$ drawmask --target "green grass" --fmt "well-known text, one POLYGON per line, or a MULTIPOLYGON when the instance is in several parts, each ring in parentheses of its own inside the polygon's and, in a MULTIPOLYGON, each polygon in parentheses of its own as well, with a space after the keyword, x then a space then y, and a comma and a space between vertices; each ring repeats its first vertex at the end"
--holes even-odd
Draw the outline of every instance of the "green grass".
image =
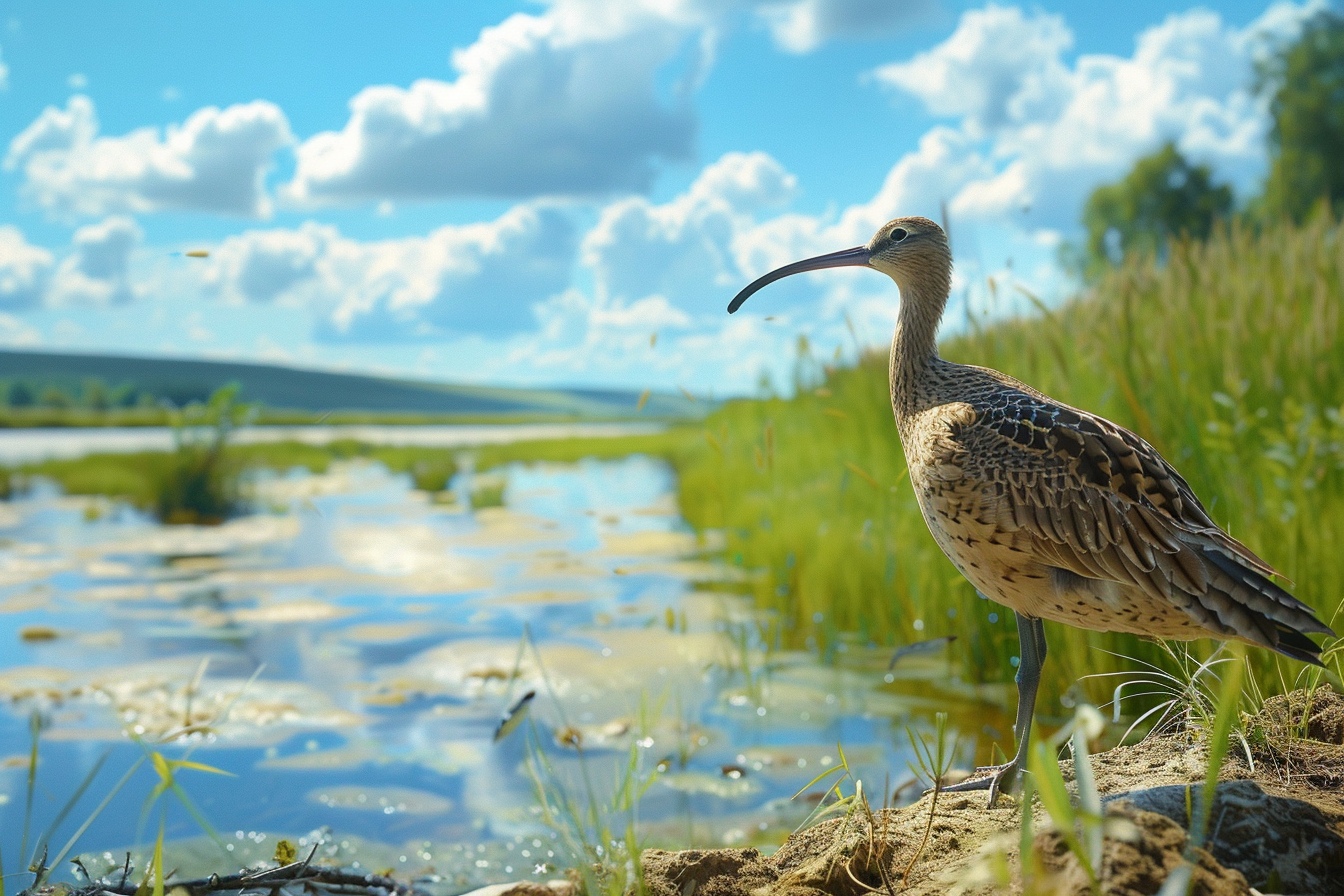
POLYGON ((470 494, 470 504, 473 509, 480 509, 494 507, 503 507, 505 503, 506 481, 499 477, 484 477, 476 479, 472 486, 470 494))
MULTIPOLYGON (((193 488, 199 484, 203 460, 197 448, 187 453, 158 451, 92 454, 76 458, 46 460, 22 465, 17 471, 27 476, 42 476, 53 480, 69 495, 104 495, 122 499, 169 522, 212 522, 224 517, 243 500, 236 491, 218 513, 174 516, 164 503, 165 490, 193 488)), ((264 469, 282 472, 301 468, 317 473, 325 472, 333 461, 364 458, 384 464, 391 472, 410 474, 414 487, 431 492, 443 491, 458 470, 454 456, 442 448, 377 445, 344 439, 321 446, 289 441, 226 446, 218 456, 215 468, 236 477, 246 471, 264 469)), ((194 507, 206 502, 196 501, 194 507)))
POLYGON ((640 454, 668 457, 679 453, 680 446, 689 439, 698 437, 698 428, 675 429, 668 433, 619 436, 520 441, 511 443, 484 445, 472 450, 477 471, 486 471, 498 468, 512 462, 534 462, 571 463, 590 458, 611 459, 640 454))

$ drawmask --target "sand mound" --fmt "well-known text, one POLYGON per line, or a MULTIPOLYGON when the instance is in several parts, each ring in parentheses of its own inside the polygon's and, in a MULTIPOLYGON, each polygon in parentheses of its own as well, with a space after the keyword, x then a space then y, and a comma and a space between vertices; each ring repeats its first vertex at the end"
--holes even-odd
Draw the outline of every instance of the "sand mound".
MULTIPOLYGON (((1007 798, 990 810, 981 794, 931 796, 903 809, 853 812, 797 833, 771 856, 749 849, 644 852, 645 883, 655 896, 810 896, 866 896, 870 893, 981 894, 1022 891, 1022 863, 1019 851, 1022 811, 1007 798)), ((1325 685, 1311 694, 1298 692, 1270 700, 1246 728, 1250 757, 1234 749, 1222 770, 1207 847, 1196 851, 1190 893, 1216 896, 1257 892, 1344 896, 1344 699, 1325 685)), ((1106 802, 1107 830, 1101 875, 1104 892, 1118 896, 1152 895, 1182 862, 1188 843, 1188 785, 1201 783, 1205 773, 1204 751, 1190 736, 1180 734, 1154 738, 1093 757, 1097 786, 1106 802)), ((1029 873, 1038 880, 1034 892, 1083 895, 1093 892, 1086 871, 1040 807, 1035 805, 1029 873)), ((1070 763, 1063 764, 1066 779, 1072 778, 1070 763)))

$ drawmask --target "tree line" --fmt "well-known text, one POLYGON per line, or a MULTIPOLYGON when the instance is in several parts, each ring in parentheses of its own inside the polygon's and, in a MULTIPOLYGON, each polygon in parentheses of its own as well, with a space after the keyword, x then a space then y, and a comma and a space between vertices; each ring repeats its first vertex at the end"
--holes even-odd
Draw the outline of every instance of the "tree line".
POLYGON ((1267 105, 1273 122, 1268 136, 1270 164, 1261 192, 1238 205, 1231 186, 1217 182, 1209 166, 1190 162, 1171 140, 1137 162, 1121 180, 1096 188, 1085 202, 1082 221, 1086 234, 1084 245, 1065 247, 1065 264, 1089 280, 1133 253, 1147 253, 1161 260, 1172 238, 1205 239, 1220 222, 1236 217, 1255 227, 1286 221, 1300 224, 1313 214, 1344 214, 1344 17, 1324 10, 1308 20, 1297 39, 1275 48, 1256 68, 1253 91, 1267 105))
POLYGON ((87 378, 78 383, 58 382, 43 378, 0 379, 0 409, 17 409, 78 410, 98 412, 142 408, 177 407, 209 398, 209 389, 187 384, 179 389, 170 389, 171 394, 160 394, 133 383, 110 384, 99 378, 87 378))

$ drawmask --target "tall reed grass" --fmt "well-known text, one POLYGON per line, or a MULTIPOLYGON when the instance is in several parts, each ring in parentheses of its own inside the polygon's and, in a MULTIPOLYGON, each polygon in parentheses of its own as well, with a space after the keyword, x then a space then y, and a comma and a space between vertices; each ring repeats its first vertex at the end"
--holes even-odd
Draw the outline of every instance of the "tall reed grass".
MULTIPOLYGON (((1294 592, 1338 628, 1344 599, 1344 327, 1344 232, 1333 222, 1319 218, 1300 228, 1280 227, 1257 233, 1234 225, 1203 243, 1176 243, 1162 266, 1150 258, 1133 258, 1102 278, 1089 293, 1053 310, 1037 302, 1033 315, 984 323, 943 342, 942 354, 952 360, 998 368, 1066 402, 1110 417, 1148 439, 1182 472, 1219 522, 1295 582, 1294 592)), ((790 398, 731 402, 707 418, 702 434, 679 440, 666 451, 679 471, 682 510, 695 526, 723 529, 728 561, 758 574, 749 579, 756 602, 778 614, 787 645, 829 647, 844 632, 884 645, 955 633, 961 677, 974 682, 1006 681, 1018 646, 1010 612, 978 598, 930 538, 905 478, 904 462, 889 406, 885 354, 872 354, 852 368, 827 371, 823 382, 790 398)), ((1133 668, 1135 659, 1166 669, 1173 661, 1158 645, 1132 636, 1088 632, 1052 625, 1041 708, 1058 712, 1058 697, 1086 674, 1133 668)), ((1304 667, 1264 651, 1251 651, 1253 669, 1269 693, 1288 689, 1304 667)), ((1195 655, 1207 655, 1211 642, 1199 642, 1195 655)), ((1083 689, 1103 689, 1097 679, 1083 689)))

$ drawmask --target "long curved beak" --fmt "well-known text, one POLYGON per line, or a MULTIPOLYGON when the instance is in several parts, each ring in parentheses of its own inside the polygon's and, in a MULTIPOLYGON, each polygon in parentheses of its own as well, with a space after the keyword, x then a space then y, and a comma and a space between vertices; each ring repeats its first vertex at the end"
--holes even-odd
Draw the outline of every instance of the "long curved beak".
POLYGON ((728 305, 728 313, 733 313, 753 294, 769 284, 785 277, 800 273, 827 268, 847 266, 869 266, 870 254, 867 245, 852 248, 826 254, 788 264, 762 276, 740 291, 728 305))

